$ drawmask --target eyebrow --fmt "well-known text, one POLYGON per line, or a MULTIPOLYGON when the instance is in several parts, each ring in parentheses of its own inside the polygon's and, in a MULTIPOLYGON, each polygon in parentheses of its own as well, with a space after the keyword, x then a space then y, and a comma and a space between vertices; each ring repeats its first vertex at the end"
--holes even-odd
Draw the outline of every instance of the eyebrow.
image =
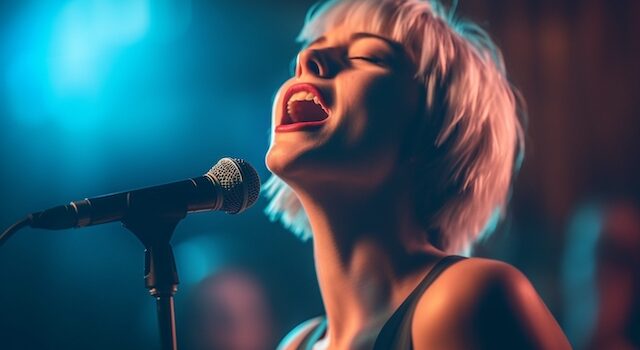
MULTIPOLYGON (((380 35, 367 32, 358 32, 351 34, 350 39, 351 42, 367 38, 372 38, 381 40, 388 44, 392 49, 398 53, 404 52, 403 46, 398 42, 390 39, 386 37, 380 35)), ((312 45, 322 43, 327 41, 326 37, 323 35, 310 42, 307 46, 308 47, 312 45)))

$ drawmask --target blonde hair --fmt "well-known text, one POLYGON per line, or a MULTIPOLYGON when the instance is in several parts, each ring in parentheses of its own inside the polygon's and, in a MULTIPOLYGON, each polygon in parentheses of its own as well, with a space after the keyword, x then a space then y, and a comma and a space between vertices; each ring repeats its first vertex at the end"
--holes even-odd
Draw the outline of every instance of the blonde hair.
MULTIPOLYGON (((415 190, 417 194, 416 214, 429 234, 430 242, 449 253, 467 251, 473 242, 492 231, 508 200, 512 179, 522 161, 524 150, 523 126, 519 117, 524 115, 524 106, 517 91, 508 82, 501 54, 484 30, 472 23, 455 18, 453 9, 448 11, 437 1, 415 0, 333 0, 312 7, 297 41, 305 45, 320 36, 329 28, 345 22, 362 30, 385 36, 402 44, 407 54, 416 66, 416 79, 424 85, 424 112, 420 127, 416 129, 414 152, 419 160, 415 190)), ((274 174, 264 186, 264 192, 271 200, 264 212, 273 220, 279 220, 290 230, 305 240, 312 236, 307 216, 294 192, 274 174)))

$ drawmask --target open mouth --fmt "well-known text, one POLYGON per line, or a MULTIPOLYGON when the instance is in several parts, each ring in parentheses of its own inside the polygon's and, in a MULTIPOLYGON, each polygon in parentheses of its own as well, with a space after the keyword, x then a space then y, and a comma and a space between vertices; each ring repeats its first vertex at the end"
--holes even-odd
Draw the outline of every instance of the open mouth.
POLYGON ((296 84, 289 88, 285 94, 283 101, 283 115, 281 123, 277 128, 283 131, 290 129, 295 125, 296 127, 317 126, 321 126, 329 116, 329 111, 325 104, 321 94, 313 85, 304 83, 305 84, 296 84))

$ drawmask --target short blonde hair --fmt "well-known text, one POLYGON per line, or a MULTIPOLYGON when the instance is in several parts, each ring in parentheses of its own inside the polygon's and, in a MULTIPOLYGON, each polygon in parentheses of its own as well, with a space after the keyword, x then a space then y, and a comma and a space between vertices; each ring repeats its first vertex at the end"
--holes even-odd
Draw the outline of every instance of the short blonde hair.
MULTIPOLYGON (((504 64, 501 54, 484 30, 474 24, 454 18, 453 10, 446 11, 439 2, 423 0, 334 0, 318 4, 311 8, 297 41, 305 45, 322 35, 328 28, 347 22, 363 31, 379 34, 401 43, 417 69, 415 77, 424 87, 424 111, 421 124, 414 136, 417 141, 412 150, 419 160, 415 190, 417 194, 416 215, 428 233, 430 241, 437 247, 449 253, 467 251, 473 242, 490 232, 502 214, 510 193, 512 179, 522 161, 524 150, 523 124, 519 117, 524 116, 524 106, 518 93, 507 80, 504 64)), ((264 192, 271 200, 264 212, 273 220, 279 220, 289 229, 305 240, 312 235, 307 216, 295 193, 277 176, 273 175, 264 186, 264 192)))

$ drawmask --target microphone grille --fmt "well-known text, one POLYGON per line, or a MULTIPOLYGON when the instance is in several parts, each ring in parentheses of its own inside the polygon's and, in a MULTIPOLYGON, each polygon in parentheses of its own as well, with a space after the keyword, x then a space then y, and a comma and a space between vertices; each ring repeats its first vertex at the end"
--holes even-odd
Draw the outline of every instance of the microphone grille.
POLYGON ((255 169, 248 163, 241 159, 224 157, 218 163, 214 165, 208 173, 219 183, 222 191, 222 207, 219 209, 231 214, 236 214, 246 209, 254 204, 259 196, 260 188, 260 179, 255 169))

